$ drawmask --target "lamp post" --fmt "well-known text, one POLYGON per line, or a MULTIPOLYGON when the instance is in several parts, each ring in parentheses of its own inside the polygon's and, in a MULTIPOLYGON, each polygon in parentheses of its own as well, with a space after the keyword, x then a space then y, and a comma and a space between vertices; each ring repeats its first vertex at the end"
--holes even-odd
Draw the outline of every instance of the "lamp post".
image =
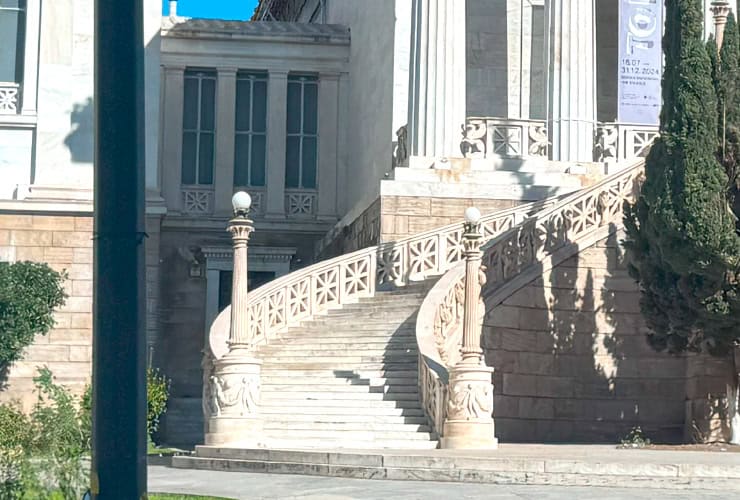
POLYGON ((722 47, 724 31, 728 16, 731 10, 730 4, 728 0, 714 0, 711 4, 711 10, 713 15, 715 28, 715 38, 718 50, 722 47))
POLYGON ((263 424, 258 411, 260 388, 261 361, 252 356, 251 349, 253 342, 249 326, 247 259, 248 255, 248 242, 251 233, 254 229, 248 215, 251 204, 251 198, 246 192, 238 192, 231 198, 235 216, 229 221, 228 230, 232 235, 233 255, 233 270, 231 316, 228 344, 229 352, 221 358, 215 361, 213 373, 209 378, 204 395, 204 416, 207 422, 205 440, 206 445, 218 445, 239 443, 246 446, 257 446, 261 437, 263 424))
POLYGON ((466 209, 463 238, 463 244, 466 268, 465 279, 463 325, 463 337, 460 361, 450 371, 447 411, 442 441, 442 448, 471 449, 493 449, 497 447, 497 440, 494 435, 493 406, 493 386, 491 382, 492 368, 485 366, 480 343, 481 329, 479 314, 480 293, 482 284, 481 265, 482 253, 480 249, 482 237, 480 231, 480 211, 474 207, 466 209))

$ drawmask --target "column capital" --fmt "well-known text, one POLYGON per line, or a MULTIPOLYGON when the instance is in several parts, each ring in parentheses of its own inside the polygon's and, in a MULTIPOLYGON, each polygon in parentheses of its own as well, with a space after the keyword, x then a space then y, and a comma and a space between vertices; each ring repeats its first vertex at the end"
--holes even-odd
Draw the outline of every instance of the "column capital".
POLYGON ((217 67, 217 73, 219 77, 225 76, 228 77, 236 77, 237 71, 238 73, 238 68, 234 67, 217 67))
POLYGON ((165 73, 183 73, 187 67, 184 65, 163 64, 162 67, 165 73))

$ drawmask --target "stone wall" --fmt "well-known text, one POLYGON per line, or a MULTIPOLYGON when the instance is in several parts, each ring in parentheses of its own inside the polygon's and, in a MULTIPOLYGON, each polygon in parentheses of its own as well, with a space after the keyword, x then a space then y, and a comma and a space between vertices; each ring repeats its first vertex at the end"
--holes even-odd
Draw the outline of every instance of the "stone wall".
POLYGON ((731 439, 731 429, 727 409, 728 384, 736 380, 736 370, 740 368, 740 351, 736 349, 737 368, 733 362, 732 356, 718 357, 711 357, 707 355, 690 355, 687 359, 686 402, 686 417, 684 431, 684 437, 686 441, 708 442, 725 441, 731 439))
POLYGON ((511 442, 616 442, 635 426, 640 426, 648 437, 656 441, 679 441, 683 438, 686 359, 653 352, 646 342, 646 329, 639 308, 639 292, 635 283, 628 275, 619 243, 624 235, 616 233, 560 264, 514 294, 502 304, 487 311, 482 339, 487 363, 495 368, 494 379, 496 432, 500 440, 511 442))
POLYGON ((3 378, 0 393, 0 402, 18 400, 26 412, 31 409, 37 398, 33 391, 33 380, 39 367, 48 366, 58 381, 79 394, 90 381, 92 354, 92 228, 93 221, 92 216, 59 216, 0 213, 0 259, 7 261, 47 262, 55 270, 68 272, 68 279, 63 286, 69 296, 64 306, 55 313, 56 326, 45 336, 37 336, 22 360, 12 365, 3 378))
POLYGON ((453 223, 462 223, 465 210, 469 207, 476 206, 485 215, 496 211, 513 207, 521 203, 515 200, 475 199, 463 198, 451 198, 384 196, 381 200, 381 216, 380 237, 383 242, 393 241, 453 223))

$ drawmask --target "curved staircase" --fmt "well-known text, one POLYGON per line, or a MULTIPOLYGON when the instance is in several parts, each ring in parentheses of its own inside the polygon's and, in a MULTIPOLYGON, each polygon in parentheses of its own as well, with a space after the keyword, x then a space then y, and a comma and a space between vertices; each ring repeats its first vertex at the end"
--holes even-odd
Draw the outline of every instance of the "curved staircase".
POLYGON ((414 332, 416 313, 431 283, 422 282, 400 290, 380 292, 376 295, 289 330, 273 342, 258 349, 256 354, 262 361, 262 394, 260 411, 264 418, 264 438, 272 448, 364 448, 424 449, 437 447, 436 435, 431 432, 419 400, 417 380, 418 354, 414 332))

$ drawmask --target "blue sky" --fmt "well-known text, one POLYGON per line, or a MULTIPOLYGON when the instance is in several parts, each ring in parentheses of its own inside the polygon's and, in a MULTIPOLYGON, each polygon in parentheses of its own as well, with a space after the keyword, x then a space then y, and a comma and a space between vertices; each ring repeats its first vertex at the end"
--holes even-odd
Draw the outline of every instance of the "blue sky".
MULTIPOLYGON (((231 20, 245 20, 250 19, 258 0, 179 0, 177 8, 178 14, 182 16, 189 17, 209 18, 231 20)), ((169 0, 162 0, 163 4, 163 15, 169 14, 169 0)))

